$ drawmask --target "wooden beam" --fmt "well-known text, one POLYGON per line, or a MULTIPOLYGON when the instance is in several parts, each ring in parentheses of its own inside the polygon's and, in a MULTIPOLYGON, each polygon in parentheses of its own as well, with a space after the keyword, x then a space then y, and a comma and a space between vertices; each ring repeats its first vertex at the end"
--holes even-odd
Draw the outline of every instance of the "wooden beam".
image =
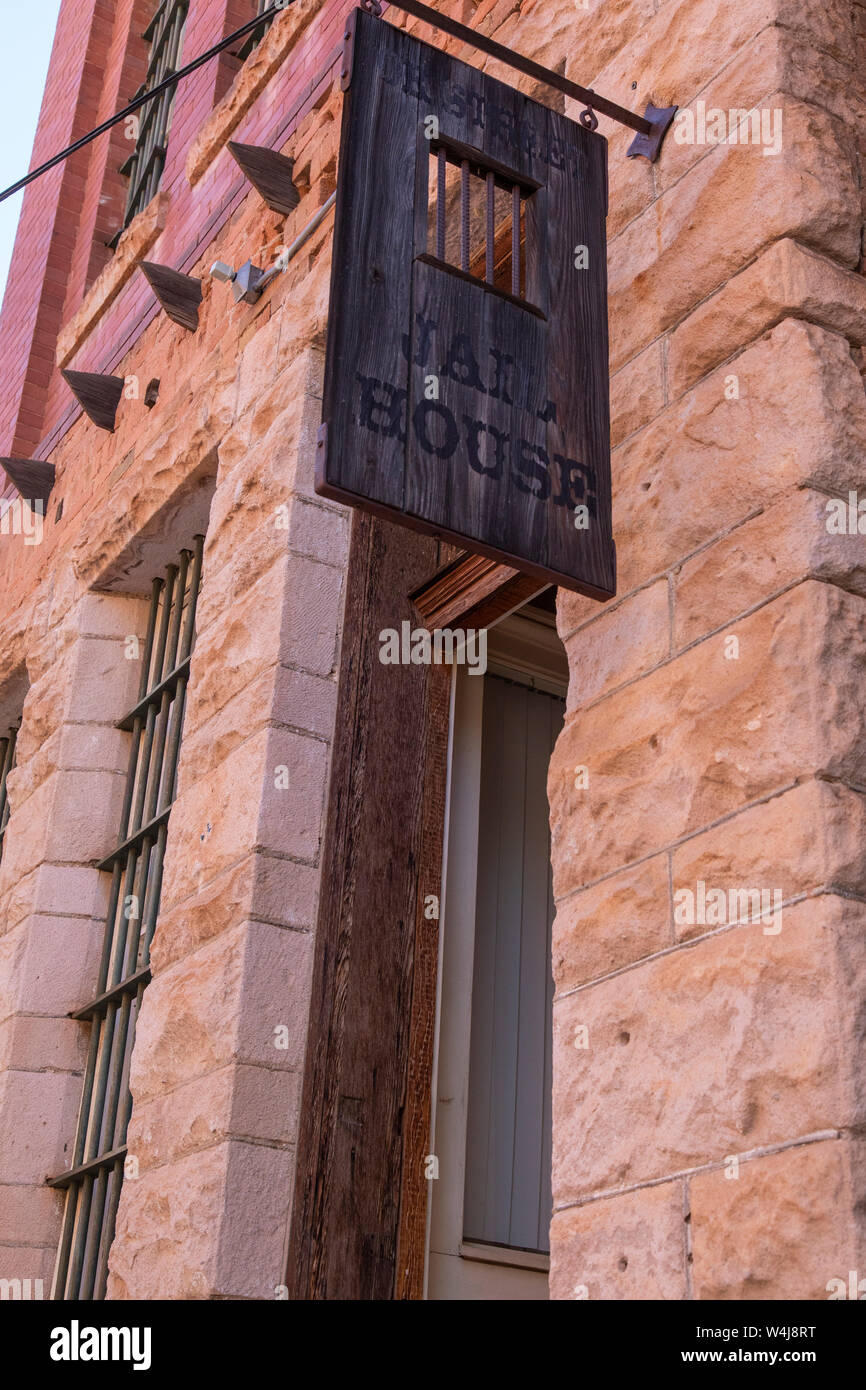
POLYGON ((410 597, 426 627, 432 630, 453 625, 478 628, 490 626, 549 587, 547 583, 510 567, 479 555, 463 553, 441 569, 413 592, 410 597))
POLYGON ((426 1245, 427 1201, 430 1182, 426 1175, 426 1157, 431 1153, 432 1092, 439 953, 439 927, 438 903, 441 887, 445 821, 451 678, 450 667, 431 667, 428 672, 427 751, 419 859, 427 892, 437 897, 436 916, 429 915, 425 903, 417 915, 412 976, 412 997, 403 1124, 403 1142, 395 1300, 420 1300, 423 1296, 426 1245))
POLYGON ((380 632, 402 624, 482 626, 494 622, 548 586, 485 558, 449 551, 446 565, 435 541, 358 510, 353 515, 331 777, 322 859, 322 881, 287 1278, 291 1299, 415 1300, 422 1297, 428 1185, 423 1162, 430 1149, 431 1095, 440 921, 425 912, 426 902, 441 892, 451 668, 380 664, 380 632))
POLYGON ((55 482, 55 467, 52 463, 36 460, 13 457, 2 457, 0 462, 21 497, 28 502, 32 510, 36 510, 34 503, 41 502, 43 516, 55 482))
POLYGON ((294 165, 293 159, 269 148, 228 141, 228 149, 246 177, 260 195, 271 210, 286 216, 300 203, 300 194, 293 181, 294 165))
POLYGON ((140 267, 152 288, 163 310, 172 321, 191 332, 197 331, 199 307, 202 299, 202 280, 184 274, 169 267, 154 263, 142 262, 140 267))
POLYGON ((116 411, 124 388, 124 378, 120 377, 62 369, 61 374, 87 415, 98 427, 112 433, 115 427, 116 411))
MULTIPOLYGON (((413 1022, 417 942, 425 940, 426 975, 435 981, 423 1017, 434 1002, 438 922, 424 919, 424 898, 440 893, 449 671, 446 667, 384 665, 379 661, 381 629, 414 620, 408 595, 437 564, 437 542, 357 511, 353 516, 329 801, 322 860, 322 894, 316 931, 316 952, 287 1281, 291 1298, 377 1300, 406 1296, 397 1267, 404 1168, 426 1152, 429 1130, 429 1073, 433 1055, 417 1054, 425 1076, 426 1111, 413 1110, 412 1138, 407 1141, 408 1075, 413 1022)), ((415 1221, 415 1267, 423 1266, 423 1216, 415 1221)))

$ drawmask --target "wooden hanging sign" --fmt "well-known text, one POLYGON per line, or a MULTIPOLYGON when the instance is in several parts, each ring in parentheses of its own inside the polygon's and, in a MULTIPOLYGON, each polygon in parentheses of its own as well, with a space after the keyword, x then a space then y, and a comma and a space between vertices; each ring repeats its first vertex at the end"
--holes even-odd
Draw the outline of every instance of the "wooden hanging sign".
POLYGON ((600 135, 361 10, 349 18, 323 411, 317 461, 316 491, 451 541, 543 579, 604 600, 615 593, 615 554, 611 528, 606 260, 607 145, 600 135))

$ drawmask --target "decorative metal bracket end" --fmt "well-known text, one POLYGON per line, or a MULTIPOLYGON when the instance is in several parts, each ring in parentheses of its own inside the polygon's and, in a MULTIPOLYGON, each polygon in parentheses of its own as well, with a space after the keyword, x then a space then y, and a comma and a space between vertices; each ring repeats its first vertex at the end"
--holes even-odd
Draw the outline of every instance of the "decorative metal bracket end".
POLYGON ((645 157, 651 162, 655 162, 659 155, 664 138, 673 120, 678 107, 674 105, 667 108, 657 108, 649 102, 643 117, 651 124, 652 130, 650 134, 637 133, 627 151, 627 157, 632 158, 639 156, 645 157))

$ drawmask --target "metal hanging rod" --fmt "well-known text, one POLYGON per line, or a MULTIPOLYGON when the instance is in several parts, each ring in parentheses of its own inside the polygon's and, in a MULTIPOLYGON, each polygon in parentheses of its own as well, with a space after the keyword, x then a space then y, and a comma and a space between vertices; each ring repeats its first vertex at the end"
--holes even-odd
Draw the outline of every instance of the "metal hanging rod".
MULTIPOLYGON (((581 113, 581 123, 593 130, 597 126, 596 111, 638 132, 627 153, 629 157, 641 155, 653 161, 657 158, 664 137, 678 107, 657 108, 649 104, 643 117, 584 87, 416 0, 388 0, 389 8, 396 8, 460 40, 503 63, 585 104, 587 109, 581 113)), ((361 7, 377 17, 383 13, 379 0, 361 0, 361 7)))
MULTIPOLYGON (((521 55, 416 0, 389 0, 393 6, 473 46, 509 66, 586 104, 588 110, 581 114, 582 123, 594 129, 597 122, 594 113, 598 112, 636 131, 637 135, 627 153, 631 157, 641 154, 652 161, 657 158, 663 139, 677 108, 656 108, 650 104, 644 118, 521 55)), ((83 136, 0 193, 0 203, 12 196, 157 98, 261 25, 264 21, 284 12, 295 0, 282 0, 243 25, 83 136)), ((382 14, 378 0, 362 1, 363 7, 373 14, 382 14)))

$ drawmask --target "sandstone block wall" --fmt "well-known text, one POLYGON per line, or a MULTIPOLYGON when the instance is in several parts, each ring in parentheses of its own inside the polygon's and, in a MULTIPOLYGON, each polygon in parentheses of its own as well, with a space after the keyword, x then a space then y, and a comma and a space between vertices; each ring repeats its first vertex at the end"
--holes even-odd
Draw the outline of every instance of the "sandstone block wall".
POLYGON ((864 339, 863 220, 864 11, 858 5, 760 4, 729 8, 676 0, 658 5, 592 9, 567 68, 629 105, 676 103, 692 111, 758 107, 781 132, 780 145, 682 142, 672 130, 658 166, 623 160, 624 133, 611 138, 609 250, 617 598, 602 609, 560 591, 557 620, 572 666, 567 719, 551 765, 555 926, 554 1205, 551 1284, 554 1298, 827 1298, 827 1282, 863 1265, 864 933, 864 537, 827 532, 827 500, 863 486, 866 413, 860 354, 864 339), (757 923, 717 911, 688 912, 702 890, 767 890, 780 911, 757 923))
MULTIPOLYGON (((827 531, 826 501, 862 487, 864 439, 864 9, 857 3, 768 0, 722 9, 712 0, 480 0, 450 12, 634 109, 675 102, 687 111, 766 111, 768 140, 719 144, 669 135, 659 164, 624 158, 631 134, 601 120, 610 141, 609 256, 617 598, 603 607, 561 591, 557 616, 572 668, 567 719, 549 771, 555 891, 554 1204, 551 1285, 554 1298, 822 1298, 829 1280, 863 1266, 864 751, 863 706, 865 559, 862 536, 827 531), (680 909, 703 889, 780 893, 769 922, 730 923, 680 909)), ((207 529, 199 620, 160 917, 133 1060, 130 1144, 140 1175, 125 1182, 111 1262, 110 1297, 273 1297, 284 1271, 345 573, 347 513, 314 497, 312 471, 328 304, 330 218, 258 305, 240 308, 204 273, 214 260, 268 262, 334 190, 341 96, 336 85, 344 3, 297 0, 235 79, 230 62, 200 75, 178 103, 162 192, 116 261, 103 266, 92 237, 105 164, 33 187, 21 226, 54 226, 55 272, 77 286, 71 302, 26 279, 34 252, 22 233, 0 335, 14 359, 2 425, 28 452, 54 460, 59 475, 41 546, 0 538, 0 711, 24 707, 0 890, 0 1275, 49 1279, 62 1201, 43 1186, 73 1135, 86 1029, 65 1016, 86 996, 101 933, 104 881, 93 866, 111 848, 126 754, 114 721, 132 701, 124 637, 141 629, 148 582, 199 525, 207 529), (269 213, 240 177, 224 146, 230 136, 292 153, 302 203, 287 221, 269 213), (59 338, 71 366, 123 374, 129 385, 112 436, 82 418, 52 365, 59 338), (199 332, 190 336, 159 314, 136 266, 143 255, 205 278, 199 332), (86 185, 88 216, 64 247, 66 196, 86 185), (148 411, 143 388, 157 378, 159 401, 148 411)), ((67 138, 68 88, 81 85, 96 9, 66 0, 63 17, 82 41, 46 98, 40 156, 67 138)), ((239 21, 239 0, 192 0, 185 58, 239 21)))

